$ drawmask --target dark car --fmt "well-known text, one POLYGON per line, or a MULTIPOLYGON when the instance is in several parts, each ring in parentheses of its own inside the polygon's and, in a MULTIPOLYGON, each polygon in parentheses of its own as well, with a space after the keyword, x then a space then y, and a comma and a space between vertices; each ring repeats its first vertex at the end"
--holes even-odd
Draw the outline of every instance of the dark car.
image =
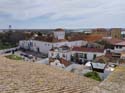
POLYGON ((33 57, 32 55, 24 54, 26 53, 22 53, 19 55, 26 57, 30 59, 34 58, 33 57))
POLYGON ((3 52, 5 53, 11 53, 13 51, 9 50, 7 51, 3 52))

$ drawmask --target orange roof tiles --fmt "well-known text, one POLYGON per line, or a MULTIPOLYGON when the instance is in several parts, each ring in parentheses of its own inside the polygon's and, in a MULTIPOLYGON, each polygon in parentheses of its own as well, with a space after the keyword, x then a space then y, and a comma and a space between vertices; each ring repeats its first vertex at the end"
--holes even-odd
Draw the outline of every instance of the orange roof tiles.
POLYGON ((88 41, 89 42, 94 42, 102 39, 104 37, 102 35, 98 35, 94 34, 92 35, 88 35, 84 36, 84 40, 88 41))
POLYGON ((103 39, 105 40, 111 44, 114 45, 117 43, 119 43, 123 41, 123 40, 115 38, 111 39, 103 39))
POLYGON ((55 29, 55 31, 60 32, 64 32, 64 29, 60 28, 56 28, 58 29, 55 29))
POLYGON ((100 53, 104 52, 104 49, 95 48, 91 48, 81 47, 73 47, 72 51, 76 51, 87 52, 100 52, 100 53))
POLYGON ((60 60, 60 63, 65 65, 66 67, 70 65, 71 63, 66 60, 62 58, 58 59, 60 60))

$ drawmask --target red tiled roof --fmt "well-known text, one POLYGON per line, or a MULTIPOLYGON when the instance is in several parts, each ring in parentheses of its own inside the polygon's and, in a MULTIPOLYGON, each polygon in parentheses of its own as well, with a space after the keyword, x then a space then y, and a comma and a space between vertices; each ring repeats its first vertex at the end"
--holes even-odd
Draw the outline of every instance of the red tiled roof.
POLYGON ((88 35, 84 36, 84 40, 88 41, 89 42, 94 42, 102 39, 104 37, 102 35, 98 35, 94 34, 92 35, 88 35))
POLYGON ((76 51, 87 52, 100 52, 100 53, 104 52, 104 49, 95 48, 91 48, 79 47, 73 47, 72 51, 76 51))
POLYGON ((123 40, 115 38, 111 39, 105 39, 106 41, 113 45, 116 45, 114 44, 119 43, 123 41, 123 40))
POLYGON ((38 40, 48 42, 64 42, 68 40, 62 39, 59 40, 54 38, 55 37, 49 36, 39 36, 34 38, 36 39, 34 40, 38 40))
POLYGON ((75 36, 68 38, 68 41, 75 41, 80 40, 84 40, 84 36, 82 36, 78 35, 80 36, 75 36))
MULTIPOLYGON (((63 63, 66 68, 68 66, 72 63, 62 58, 59 59, 59 60, 62 65, 63 63)), ((56 60, 58 59, 50 58, 49 61, 50 59, 49 64, 55 61, 56 60)))
POLYGON ((121 41, 123 42, 115 43, 115 45, 118 45, 125 46, 125 41, 121 41))
POLYGON ((58 59, 60 60, 60 63, 65 65, 66 67, 70 65, 71 63, 68 61, 62 58, 58 59))
POLYGON ((105 57, 110 58, 112 58, 112 53, 107 53, 106 52, 105 57))
POLYGON ((64 32, 64 29, 60 28, 56 28, 58 29, 55 29, 55 31, 60 32, 64 32))

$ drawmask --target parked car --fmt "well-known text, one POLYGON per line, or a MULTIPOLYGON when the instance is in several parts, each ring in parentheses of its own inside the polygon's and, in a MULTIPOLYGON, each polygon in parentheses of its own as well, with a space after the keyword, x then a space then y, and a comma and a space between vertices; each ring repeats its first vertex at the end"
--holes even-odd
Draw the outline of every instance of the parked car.
POLYGON ((34 58, 33 57, 32 55, 29 55, 25 53, 21 53, 20 55, 26 57, 30 59, 34 58))
POLYGON ((7 51, 3 52, 5 53, 11 53, 13 51, 9 50, 7 51))

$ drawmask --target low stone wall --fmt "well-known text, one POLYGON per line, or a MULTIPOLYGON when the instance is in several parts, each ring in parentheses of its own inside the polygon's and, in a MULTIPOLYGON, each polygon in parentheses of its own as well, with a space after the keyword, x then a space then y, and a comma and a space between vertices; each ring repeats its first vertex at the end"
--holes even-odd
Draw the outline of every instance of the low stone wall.
POLYGON ((120 66, 116 68, 114 72, 110 75, 109 75, 107 79, 102 82, 99 86, 94 88, 93 93, 125 93, 125 66, 120 66))

